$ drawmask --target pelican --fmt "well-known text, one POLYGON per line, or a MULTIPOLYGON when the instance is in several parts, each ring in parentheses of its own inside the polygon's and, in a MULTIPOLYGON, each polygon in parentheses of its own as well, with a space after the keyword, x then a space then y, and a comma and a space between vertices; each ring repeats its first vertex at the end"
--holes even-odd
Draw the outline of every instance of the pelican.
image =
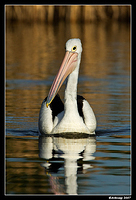
POLYGON ((40 135, 49 134, 64 133, 68 132, 73 133, 80 133, 95 134, 96 124, 96 119, 93 111, 91 107, 85 98, 77 94, 77 88, 79 69, 81 59, 82 47, 81 40, 77 38, 73 39, 69 39, 66 43, 66 51, 65 56, 58 72, 53 82, 48 95, 42 103, 39 115, 38 127, 40 135), (64 81, 67 77, 64 99, 64 105, 61 100, 58 94, 57 94, 64 81))

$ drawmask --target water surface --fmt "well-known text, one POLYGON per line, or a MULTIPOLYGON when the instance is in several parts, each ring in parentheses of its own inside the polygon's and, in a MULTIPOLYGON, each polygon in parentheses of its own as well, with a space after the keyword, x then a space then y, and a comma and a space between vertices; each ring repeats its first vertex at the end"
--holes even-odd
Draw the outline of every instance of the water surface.
MULTIPOLYGON (((28 24, 22 23, 7 23, 6 30, 6 189, 5 193, 10 194, 89 194, 93 195, 98 194, 116 194, 129 195, 131 192, 131 165, 130 161, 131 157, 130 136, 130 32, 129 25, 116 23, 110 24, 68 24, 60 23, 56 25, 46 25, 43 23, 28 24), (78 87, 78 94, 84 96, 91 105, 95 113, 98 123, 95 137, 83 135, 64 135, 48 136, 39 138, 37 129, 39 112, 42 101, 48 94, 49 89, 62 61, 65 51, 65 43, 68 39, 77 37, 81 39, 83 47, 78 87)), ((59 93, 63 100, 65 87, 63 85, 59 93)))

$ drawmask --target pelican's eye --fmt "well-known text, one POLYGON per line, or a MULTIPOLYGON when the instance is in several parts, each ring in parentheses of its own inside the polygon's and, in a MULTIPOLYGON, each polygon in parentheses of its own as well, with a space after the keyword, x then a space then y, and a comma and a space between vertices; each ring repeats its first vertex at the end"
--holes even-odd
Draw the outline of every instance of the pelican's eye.
POLYGON ((73 46, 72 48, 72 52, 75 52, 77 50, 77 46, 73 46))

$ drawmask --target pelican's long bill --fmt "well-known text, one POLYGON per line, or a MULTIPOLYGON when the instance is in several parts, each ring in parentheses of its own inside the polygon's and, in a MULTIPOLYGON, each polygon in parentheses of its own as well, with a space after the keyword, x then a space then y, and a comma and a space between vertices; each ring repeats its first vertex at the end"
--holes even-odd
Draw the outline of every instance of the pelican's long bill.
POLYGON ((59 90, 60 88, 67 76, 73 72, 77 65, 78 55, 78 53, 74 52, 75 53, 68 51, 67 51, 64 58, 58 73, 55 78, 52 85, 47 98, 46 106, 48 107, 48 106, 52 101, 59 90))

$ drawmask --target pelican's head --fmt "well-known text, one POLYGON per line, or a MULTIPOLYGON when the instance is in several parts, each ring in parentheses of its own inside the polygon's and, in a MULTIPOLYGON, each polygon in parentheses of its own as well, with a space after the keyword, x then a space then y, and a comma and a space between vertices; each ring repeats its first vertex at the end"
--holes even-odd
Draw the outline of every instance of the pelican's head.
POLYGON ((74 53, 74 52, 80 54, 82 51, 82 47, 81 40, 77 38, 73 39, 69 39, 66 43, 66 51, 68 51, 74 53))
POLYGON ((48 95, 48 96, 46 103, 47 108, 48 106, 52 101, 59 90, 64 81, 68 75, 72 73, 76 68, 77 67, 80 60, 82 49, 82 47, 81 40, 76 38, 74 39, 69 39, 66 43, 66 51, 65 56, 61 65, 59 71, 54 80, 48 95))

